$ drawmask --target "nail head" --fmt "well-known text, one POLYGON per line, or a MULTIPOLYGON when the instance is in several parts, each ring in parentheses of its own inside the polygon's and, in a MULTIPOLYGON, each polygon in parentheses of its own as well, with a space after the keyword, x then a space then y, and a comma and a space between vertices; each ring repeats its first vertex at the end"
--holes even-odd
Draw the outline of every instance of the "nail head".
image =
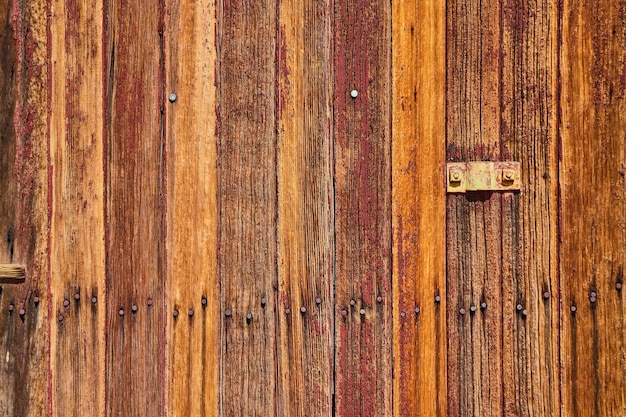
POLYGON ((360 309, 360 315, 365 315, 366 312, 365 309, 360 309))
POLYGON ((317 297, 315 301, 317 305, 320 305, 321 303, 321 298, 317 297))
POLYGON ((524 307, 520 304, 516 304, 518 305, 516 307, 517 311, 521 311, 523 308, 524 307))
POLYGON ((487 308, 487 304, 486 302, 482 302, 480 306, 482 310, 485 310, 487 308))
POLYGON ((153 301, 150 297, 147 301, 147 304, 149 307, 153 305, 153 301))
POLYGON ((131 308, 132 312, 135 313, 138 311, 138 306, 135 304, 133 304, 131 308))
POLYGON ((570 310, 573 313, 575 313, 577 309, 575 305, 571 305, 570 310))
POLYGON ((377 298, 377 302, 380 303, 382 303, 382 296, 378 296, 377 298))
POLYGON ((33 299, 34 303, 37 304, 40 302, 40 298, 37 296, 36 295, 33 299))
POLYGON ((463 308, 462 307, 459 311, 460 316, 461 315, 465 315, 466 314, 466 310, 463 308))
POLYGON ((302 306, 300 309, 300 312, 303 314, 305 314, 307 310, 306 307, 302 306))
POLYGON ((25 315, 25 311, 24 309, 20 309, 19 314, 20 316, 24 316, 25 315))
POLYGON ((475 313, 477 311, 477 307, 474 305, 473 304, 470 308, 470 312, 473 313, 475 313))
POLYGON ((123 309, 119 309, 118 313, 120 317, 121 316, 124 316, 124 311, 123 309))
POLYGON ((440 303, 441 299, 442 298, 438 295, 436 296, 435 297, 435 301, 436 303, 440 303))
POLYGON ((188 312, 188 316, 191 317, 194 315, 194 311, 193 309, 189 309, 188 312))
POLYGON ((343 317, 347 316, 347 311, 346 309, 342 309, 341 313, 343 317))
POLYGON ((201 304, 205 307, 206 307, 207 303, 208 302, 206 297, 203 296, 201 300, 201 304))
POLYGON ((400 314, 400 316, 404 318, 406 315, 406 314, 403 310, 400 314))
POLYGON ((174 318, 177 318, 179 314, 179 311, 176 309, 174 309, 173 314, 174 318))
POLYGON ((350 96, 353 98, 357 98, 358 96, 358 91, 355 89, 354 89, 350 92, 350 96))
POLYGON ((420 313, 420 308, 418 307, 417 306, 414 310, 414 311, 416 315, 420 313))
POLYGON ((96 296, 92 296, 91 298, 91 302, 92 304, 96 304, 97 302, 97 298, 96 296))
POLYGON ((286 308, 285 311, 285 312, 287 315, 290 314, 291 310, 290 312, 290 308, 286 308))
POLYGON ((65 299, 63 303, 64 307, 68 307, 70 305, 70 301, 67 299, 65 299))
POLYGON ((351 299, 350 301, 350 305, 353 306, 355 306, 356 302, 354 299, 351 299))
POLYGON ((543 294, 543 298, 546 299, 546 300, 550 298, 550 293, 547 291, 546 290, 543 294))
POLYGON ((261 301, 261 306, 264 307, 265 307, 265 306, 267 302, 266 298, 262 298, 261 301))
POLYGON ((169 96, 169 100, 172 104, 173 103, 177 100, 177 95, 173 93, 172 92, 169 96))
POLYGON ((623 286, 622 282, 617 282, 616 284, 616 288, 617 290, 621 290, 622 288, 622 284, 623 286))
POLYGON ((80 295, 79 293, 75 293, 74 298, 75 300, 79 300, 80 299, 80 295))
POLYGON ((231 310, 227 309, 225 312, 225 316, 227 317, 231 317, 232 313, 231 310))

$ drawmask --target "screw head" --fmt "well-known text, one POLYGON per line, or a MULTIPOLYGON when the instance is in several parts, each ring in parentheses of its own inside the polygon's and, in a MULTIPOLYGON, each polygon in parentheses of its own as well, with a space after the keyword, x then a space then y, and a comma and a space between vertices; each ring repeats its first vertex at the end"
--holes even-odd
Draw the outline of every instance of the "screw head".
POLYGON ((70 305, 70 301, 67 299, 65 299, 63 303, 64 307, 68 307, 70 305))
POLYGON ((132 312, 135 313, 138 311, 138 306, 135 304, 134 303, 131 307, 132 312))
POLYGON ((172 104, 173 103, 177 100, 177 95, 175 93, 171 93, 169 96, 169 100, 172 104))
POLYGON ((578 310, 577 309, 575 305, 571 305, 570 307, 570 311, 573 313, 574 313, 578 310))
POLYGON ((354 99, 358 97, 358 91, 356 89, 353 89, 352 91, 351 89, 350 96, 354 99))
POLYGON ((150 297, 149 299, 148 297, 147 304, 149 307, 153 305, 153 301, 150 297))
POLYGON ((75 300, 79 300, 80 299, 80 295, 78 292, 74 294, 74 298, 75 300))
POLYGON ((420 308, 418 307, 417 306, 414 310, 414 311, 417 316, 420 312, 420 308))
POLYGON ((347 311, 346 309, 342 309, 341 311, 341 315, 345 317, 346 315, 347 317, 347 311))
POLYGON ((464 315, 466 314, 466 310, 463 308, 462 308, 459 310, 459 314, 463 316, 464 315))
POLYGON ((525 308, 522 312, 522 314, 524 317, 527 316, 528 313, 526 309, 525 308))
POLYGON ((522 311, 523 307, 521 304, 517 304, 516 308, 518 312, 519 311, 522 311))
POLYGON ((249 323, 251 321, 253 317, 251 313, 249 311, 246 315, 246 319, 249 323))
POLYGON ((350 301, 350 305, 353 306, 355 306, 356 302, 354 299, 351 299, 350 301))
POLYGON ((203 307, 206 307, 208 302, 206 297, 203 296, 201 300, 201 303, 203 307))
POLYGON ((321 298, 317 297, 315 301, 317 305, 320 305, 321 303, 321 298))
POLYGON ((232 313, 231 310, 227 309, 225 312, 225 316, 227 317, 231 317, 232 313))
POLYGON ((591 303, 595 303, 597 300, 597 298, 595 297, 590 297, 590 301, 591 303))
POLYGON ((543 294, 543 298, 546 300, 550 298, 550 293, 547 291, 546 290, 543 294))
POLYGON ((300 308, 300 312, 303 314, 305 314, 307 310, 305 306, 303 306, 300 308))
POLYGON ((285 310, 285 314, 289 315, 291 311, 290 308, 286 308, 285 310))
POLYGON ((595 298, 597 297, 597 293, 594 291, 593 290, 590 294, 590 298, 595 298))
POLYGON ((406 314, 403 310, 400 314, 400 316, 404 318, 405 316, 406 318, 406 314))
POLYGON ((510 182, 514 180, 515 176, 514 170, 506 169, 502 171, 502 179, 507 182, 510 182))
POLYGON ((378 296, 376 300, 378 303, 382 303, 382 296, 378 296))
POLYGON ((92 304, 96 304, 97 302, 97 298, 96 296, 92 296, 91 298, 91 302, 92 304))
POLYGON ((487 306, 487 303, 483 301, 480 306, 481 308, 481 310, 486 310, 487 306))
POLYGON ((118 312, 119 316, 124 316, 125 313, 123 309, 121 307, 118 312))
POLYGON ((20 309, 19 314, 20 316, 24 316, 25 315, 25 311, 22 307, 22 309, 20 309))
POLYGON ((473 313, 475 313, 477 311, 477 307, 474 305, 473 304, 470 308, 470 312, 473 313))
POLYGON ((34 303, 37 304, 40 302, 40 298, 37 296, 36 295, 33 299, 34 303))
POLYGON ((363 315, 361 316, 365 315, 366 312, 365 309, 361 308, 363 309, 360 309, 360 315, 363 315))
POLYGON ((451 169, 449 178, 450 182, 456 183, 460 182, 462 178, 462 174, 460 170, 458 169, 451 169))
POLYGON ((435 296, 435 301, 436 303, 440 303, 441 299, 440 295, 436 295, 438 296, 435 296))
POLYGON ((58 321, 61 322, 64 320, 64 316, 61 314, 59 314, 58 317, 58 321))

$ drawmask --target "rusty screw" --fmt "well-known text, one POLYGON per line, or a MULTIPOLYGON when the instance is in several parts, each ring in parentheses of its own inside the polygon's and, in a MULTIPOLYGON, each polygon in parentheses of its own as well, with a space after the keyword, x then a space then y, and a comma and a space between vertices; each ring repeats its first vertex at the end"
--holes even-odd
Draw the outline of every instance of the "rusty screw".
POLYGON ((460 170, 458 169, 451 169, 450 172, 449 177, 449 181, 452 183, 457 183, 461 182, 462 176, 462 174, 460 170))
POLYGON ((514 181, 515 175, 514 171, 509 169, 505 169, 502 173, 502 177, 503 181, 507 182, 511 182, 514 181))

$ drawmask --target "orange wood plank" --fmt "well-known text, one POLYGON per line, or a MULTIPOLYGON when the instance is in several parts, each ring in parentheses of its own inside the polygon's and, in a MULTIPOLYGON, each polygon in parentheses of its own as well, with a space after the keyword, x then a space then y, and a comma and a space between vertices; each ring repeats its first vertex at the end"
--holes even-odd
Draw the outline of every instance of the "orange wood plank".
POLYGON ((337 416, 392 416, 392 347, 391 236, 391 142, 390 130, 391 90, 391 3, 381 1, 350 1, 335 3, 333 30, 334 101, 335 209, 336 270, 335 292, 335 412, 337 416))
POLYGON ((0 263, 16 263, 26 266, 26 280, 21 284, 0 284, 0 390, 0 415, 39 416, 47 414, 49 397, 47 387, 49 374, 47 321, 49 302, 47 298, 48 262, 48 174, 47 170, 48 150, 48 118, 47 14, 46 3, 32 0, 17 2, 2 0, 0 4, 0 92, 3 98, 0 104, 0 240, 0 263))
POLYGON ((164 277, 165 273, 164 192, 164 128, 163 109, 165 105, 163 68, 164 64, 163 34, 163 4, 159 2, 127 2, 112 0, 105 2, 106 23, 104 40, 105 64, 106 123, 105 127, 106 159, 105 186, 106 204, 106 274, 107 309, 106 395, 108 415, 161 415, 164 404, 165 320, 164 277))
POLYGON ((277 191, 276 186, 276 52, 277 6, 275 2, 262 0, 252 2, 235 0, 222 2, 218 8, 218 127, 219 131, 218 152, 218 198, 219 216, 218 265, 221 295, 220 392, 220 413, 226 415, 276 415, 276 292, 277 287, 276 240, 277 191))
POLYGON ((446 257, 445 228, 445 189, 442 185, 442 175, 445 159, 445 52, 445 1, 423 2, 407 0, 393 3, 392 37, 394 41, 392 68, 393 73, 392 150, 393 229, 394 359, 394 416, 446 416, 446 344, 445 261, 446 257), (440 304, 435 302, 435 295, 442 297, 440 304))
POLYGON ((51 41, 50 48, 51 76, 50 149, 51 176, 50 287, 52 310, 50 329, 50 352, 52 377, 52 415, 64 415, 70 410, 80 415, 103 415, 105 410, 104 400, 105 340, 105 258, 104 235, 103 94, 103 56, 102 52, 103 10, 100 2, 92 1, 85 4, 71 0, 52 0, 51 41))
POLYGON ((625 177, 626 155, 626 80, 625 76, 626 48, 626 16, 623 3, 606 0, 576 2, 568 0, 563 2, 561 61, 561 139, 560 192, 562 204, 560 266, 562 297, 561 305, 562 329, 561 342, 563 415, 600 417, 624 415, 626 411, 626 365, 624 361, 625 342, 623 290, 616 289, 623 283, 626 258, 626 184, 625 177))
POLYGON ((329 416, 332 412, 332 294, 333 228, 332 195, 333 179, 330 128, 331 76, 330 45, 330 3, 326 2, 287 0, 279 4, 279 55, 278 114, 279 118, 277 166, 278 184, 278 266, 279 292, 278 296, 279 352, 278 414, 287 416, 329 416))
POLYGON ((218 416, 219 322, 219 291, 217 279, 217 226, 218 222, 216 152, 216 89, 215 85, 216 45, 215 39, 216 27, 215 2, 200 3, 189 0, 172 0, 167 2, 165 36, 166 48, 166 78, 167 94, 175 94, 177 98, 166 105, 168 178, 167 187, 167 287, 166 310, 167 314, 166 393, 166 414, 174 416, 218 416), (178 317, 173 316, 174 311, 178 311, 178 317))
MULTIPOLYGON (((447 209, 447 292, 448 374, 448 415, 499 416, 503 414, 502 345, 502 302, 501 197, 498 193, 477 192, 466 195, 449 195, 447 209)), ((484 2, 477 0, 450 0, 447 5, 447 140, 449 161, 468 161, 497 160, 500 156, 500 45, 501 11, 499 2, 484 2)))
POLYGON ((557 75, 557 42, 558 12, 556 2, 542 2, 522 1, 506 3, 503 10, 502 69, 502 121, 501 125, 502 159, 520 161, 522 176, 522 192, 503 194, 502 218, 503 302, 503 379, 505 415, 528 416, 557 416, 560 412, 559 396, 558 305, 557 259, 558 213, 557 187, 558 183, 557 160, 557 112, 558 108, 557 75))

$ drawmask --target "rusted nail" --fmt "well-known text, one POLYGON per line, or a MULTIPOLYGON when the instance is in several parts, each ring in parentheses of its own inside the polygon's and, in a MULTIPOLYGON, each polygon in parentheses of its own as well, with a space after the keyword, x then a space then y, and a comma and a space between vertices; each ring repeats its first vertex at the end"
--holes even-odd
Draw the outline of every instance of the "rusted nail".
POLYGON ((522 311, 523 307, 521 304, 517 304, 516 309, 518 312, 522 311))
POLYGON ((261 307, 263 308, 265 307, 267 302, 266 298, 262 298, 261 301, 261 307))
POLYGON ((342 316, 345 316, 343 317, 347 316, 347 311, 346 309, 342 309, 341 312, 342 316))
POLYGON ((459 314, 463 316, 464 315, 466 314, 466 310, 464 308, 460 308, 462 309, 459 309, 459 314))
POLYGON ((91 302, 92 304, 96 304, 97 302, 97 298, 96 296, 92 296, 91 298, 91 302))
POLYGON ((471 305, 470 307, 470 311, 471 313, 475 313, 477 311, 477 307, 475 305, 471 305))
POLYGON ((178 317, 179 313, 178 309, 174 309, 173 313, 173 317, 176 318, 178 317))
POLYGON ((570 307, 570 309, 571 313, 575 313, 577 310, 576 306, 573 303, 570 307))
POLYGON ((436 295, 435 297, 435 301, 436 303, 440 303, 441 299, 440 295, 436 295))
POLYGON ((80 295, 78 292, 74 294, 74 299, 78 301, 80 299, 80 295))
POLYGON ((61 314, 59 314, 58 317, 58 321, 61 322, 64 320, 64 316, 61 314))
POLYGON ((321 303, 321 298, 317 297, 315 301, 317 305, 320 305, 321 303))
POLYGON ((118 312, 119 316, 124 316, 124 309, 122 308, 120 308, 118 312))
POLYGON ((173 93, 172 92, 169 96, 169 100, 172 104, 173 103, 177 100, 177 95, 173 93))
POLYGON ((305 306, 303 306, 300 308, 300 312, 303 314, 305 314, 307 310, 305 306))
POLYGON ((153 300, 150 298, 148 298, 147 303, 148 307, 152 306, 153 304, 153 300))
POLYGON ((231 310, 227 309, 225 312, 225 316, 227 317, 231 317, 232 313, 231 310))
POLYGON ((201 300, 201 303, 203 307, 206 307, 207 305, 207 298, 203 296, 201 300))
POLYGON ((481 310, 484 310, 482 311, 486 310, 487 306, 487 303, 483 301, 480 306, 481 310))
POLYGON ((365 315, 366 312, 365 309, 361 308, 363 309, 360 309, 360 315, 363 315, 361 316, 365 315))
POLYGON ((406 318, 406 314, 403 310, 400 314, 400 316, 404 318, 405 316, 406 318))
POLYGON ((550 293, 547 291, 546 290, 543 294, 543 298, 546 300, 550 298, 550 293))
POLYGON ((417 316, 420 312, 420 308, 418 307, 417 306, 414 310, 414 311, 417 316))
POLYGON ((188 316, 191 317, 194 315, 194 312, 193 308, 190 308, 188 311, 188 316))
POLYGON ((354 299, 351 299, 350 301, 350 305, 353 306, 355 306, 356 302, 354 299))
POLYGON ((64 307, 68 307, 70 305, 70 301, 67 299, 65 299, 63 303, 64 307))
POLYGON ((285 310, 285 314, 289 315, 291 311, 290 308, 286 308, 285 310))
POLYGON ((135 304, 134 303, 131 307, 132 312, 135 313, 138 311, 138 306, 135 304))
POLYGON ((40 301, 40 298, 37 296, 36 295, 33 299, 33 300, 36 306, 37 305, 38 305, 40 301))
POLYGON ((249 311, 246 315, 246 320, 248 324, 250 323, 253 317, 251 313, 249 311))

